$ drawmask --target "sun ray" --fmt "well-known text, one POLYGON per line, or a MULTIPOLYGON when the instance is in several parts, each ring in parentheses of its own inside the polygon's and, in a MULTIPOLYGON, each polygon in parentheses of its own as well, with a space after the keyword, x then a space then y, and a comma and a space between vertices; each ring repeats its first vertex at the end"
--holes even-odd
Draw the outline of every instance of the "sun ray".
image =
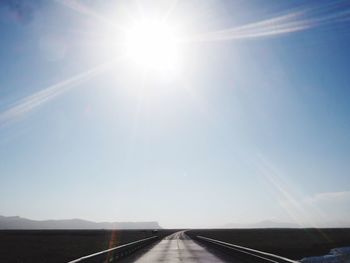
POLYGON ((111 64, 103 64, 83 72, 77 75, 50 86, 40 91, 33 94, 22 99, 10 108, 0 113, 0 127, 11 121, 12 121, 41 106, 46 103, 65 92, 98 74, 99 74, 106 70, 111 64))
POLYGON ((163 18, 162 19, 163 22, 166 22, 170 16, 171 16, 177 5, 179 0, 172 0, 169 6, 169 7, 164 14, 163 18))
POLYGON ((80 2, 76 0, 57 0, 55 1, 77 12, 82 14, 87 15, 95 19, 104 23, 112 28, 125 32, 126 30, 124 27, 118 24, 114 21, 108 20, 105 16, 101 15, 88 7, 80 2))
POLYGON ((322 229, 318 222, 315 221, 315 216, 319 217, 325 215, 325 214, 311 206, 306 207, 302 201, 303 199, 297 196, 290 185, 282 178, 281 173, 272 163, 268 162, 266 158, 261 154, 257 154, 257 159, 256 166, 259 172, 270 185, 273 186, 276 191, 277 197, 276 199, 279 201, 280 205, 291 218, 301 227, 312 227, 316 229, 327 241, 332 242, 332 240, 322 229))
POLYGON ((230 40, 265 37, 278 35, 301 31, 321 26, 348 20, 350 15, 350 5, 343 1, 336 1, 331 4, 320 6, 316 8, 305 8, 272 18, 264 20, 241 26, 195 35, 184 39, 183 41, 196 42, 225 41, 230 40))

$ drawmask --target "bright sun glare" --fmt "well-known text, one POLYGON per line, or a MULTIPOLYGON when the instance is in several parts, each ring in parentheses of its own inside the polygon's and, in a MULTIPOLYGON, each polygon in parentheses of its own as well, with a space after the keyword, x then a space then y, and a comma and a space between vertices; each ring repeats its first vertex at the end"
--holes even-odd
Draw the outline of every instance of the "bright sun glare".
POLYGON ((177 70, 179 65, 180 53, 178 40, 175 31, 170 26, 163 22, 159 21, 155 21, 140 21, 129 28, 129 29, 126 35, 126 40, 125 44, 126 48, 126 55, 132 62, 145 69, 165 72, 177 70))

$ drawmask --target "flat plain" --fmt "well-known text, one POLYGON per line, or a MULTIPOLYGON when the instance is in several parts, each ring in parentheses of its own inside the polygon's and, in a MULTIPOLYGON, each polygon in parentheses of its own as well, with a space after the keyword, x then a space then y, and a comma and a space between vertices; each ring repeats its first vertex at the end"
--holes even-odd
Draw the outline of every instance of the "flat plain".
MULTIPOLYGON (((0 263, 63 263, 97 252, 113 247, 138 240, 155 235, 151 230, 0 230, 0 263)), ((156 235, 163 236, 171 234, 175 230, 159 230, 156 235)))
POLYGON ((270 229, 209 229, 191 230, 187 232, 189 236, 200 235, 225 242, 243 246, 275 254, 297 260, 305 257, 323 255, 328 254, 329 250, 336 247, 350 246, 350 228, 332 228, 316 229, 312 228, 300 229, 270 229))

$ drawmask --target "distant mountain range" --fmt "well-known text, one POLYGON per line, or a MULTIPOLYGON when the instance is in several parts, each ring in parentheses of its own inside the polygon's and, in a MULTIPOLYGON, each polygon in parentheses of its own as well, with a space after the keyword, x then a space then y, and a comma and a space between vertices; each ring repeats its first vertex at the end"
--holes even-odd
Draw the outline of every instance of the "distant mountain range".
POLYGON ((224 225, 223 228, 300 228, 300 226, 296 224, 291 223, 281 222, 270 220, 264 220, 259 222, 253 223, 242 224, 238 223, 232 223, 224 225))
POLYGON ((0 216, 0 229, 157 229, 161 228, 157 222, 95 222, 79 219, 55 220, 43 220, 41 221, 28 219, 17 216, 10 216, 8 217, 4 216, 0 216))
POLYGON ((295 223, 282 222, 273 220, 264 220, 254 223, 230 223, 222 226, 219 228, 253 228, 251 229, 258 228, 302 228, 309 227, 330 228, 348 228, 350 227, 350 223, 345 221, 331 221, 320 223, 316 225, 304 226, 306 225, 299 225, 295 223))

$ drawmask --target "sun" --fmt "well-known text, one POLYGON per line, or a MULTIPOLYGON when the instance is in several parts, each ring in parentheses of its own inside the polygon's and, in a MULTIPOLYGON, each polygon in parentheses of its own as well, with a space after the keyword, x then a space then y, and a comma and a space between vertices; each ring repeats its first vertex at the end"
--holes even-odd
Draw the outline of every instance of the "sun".
POLYGON ((144 20, 134 23, 127 31, 125 41, 125 50, 127 58, 141 68, 148 70, 166 72, 178 70, 180 59, 180 46, 178 37, 173 27, 161 21, 155 20, 144 20))

